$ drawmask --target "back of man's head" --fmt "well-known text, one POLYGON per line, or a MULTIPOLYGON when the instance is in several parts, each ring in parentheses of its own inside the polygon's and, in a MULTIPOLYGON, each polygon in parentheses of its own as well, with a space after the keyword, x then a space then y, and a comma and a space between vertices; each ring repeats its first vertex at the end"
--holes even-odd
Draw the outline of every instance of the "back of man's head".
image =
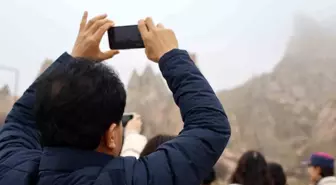
POLYGON ((125 106, 126 100, 126 93, 124 87, 117 74, 110 68, 103 64, 81 59, 76 59, 76 61, 60 65, 66 65, 54 69, 38 79, 36 97, 36 114, 37 124, 41 132, 41 142, 43 146, 56 147, 69 147, 87 150, 94 150, 100 145, 103 136, 113 123, 118 125, 120 123, 125 106))

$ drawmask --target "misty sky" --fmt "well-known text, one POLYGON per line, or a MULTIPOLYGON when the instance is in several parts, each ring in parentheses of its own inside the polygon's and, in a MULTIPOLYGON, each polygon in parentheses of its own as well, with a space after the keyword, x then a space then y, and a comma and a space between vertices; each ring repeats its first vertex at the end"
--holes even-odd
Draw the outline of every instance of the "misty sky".
MULTIPOLYGON (((289 37, 292 33, 292 24, 293 16, 297 14, 306 14, 320 20, 335 17, 336 1, 332 0, 202 0, 97 0, 16 0, 6 1, 2 0, 0 4, 1 27, 0 32, 0 66, 3 65, 16 68, 20 71, 19 86, 20 95, 35 78, 43 60, 47 58, 55 59, 65 51, 71 51, 78 29, 80 19, 84 10, 88 10, 91 16, 101 13, 106 13, 119 25, 136 24, 139 19, 150 15, 158 22, 162 22, 165 26, 173 29, 178 37, 181 48, 197 53, 199 67, 216 90, 220 89, 229 88, 242 83, 252 76, 272 69, 282 56, 289 37)), ((134 67, 141 73, 147 64, 151 64, 154 70, 158 71, 157 66, 146 60, 143 50, 134 50, 130 51, 122 51, 120 55, 107 62, 119 72, 123 80, 126 84, 134 67)), ((14 84, 14 75, 10 72, 0 70, 0 84, 8 83, 13 90, 14 84)), ((107 36, 102 44, 102 48, 108 49, 107 36)))

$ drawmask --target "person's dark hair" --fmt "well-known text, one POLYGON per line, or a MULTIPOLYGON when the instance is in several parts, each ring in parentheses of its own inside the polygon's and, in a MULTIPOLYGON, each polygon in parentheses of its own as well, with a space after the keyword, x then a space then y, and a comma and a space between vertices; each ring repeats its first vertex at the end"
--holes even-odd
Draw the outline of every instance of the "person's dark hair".
POLYGON ((260 153, 256 151, 249 151, 245 153, 244 153, 240 159, 239 160, 236 168, 230 180, 231 182, 232 183, 244 185, 272 185, 272 181, 267 167, 267 163, 263 155, 260 153))
POLYGON ((327 177, 334 176, 334 168, 326 167, 320 167, 321 171, 320 174, 322 178, 327 177))
POLYGON ((283 169, 281 165, 277 163, 270 163, 269 162, 268 167, 273 183, 273 185, 286 185, 287 183, 286 175, 285 174, 283 169))
POLYGON ((162 144, 175 138, 177 136, 167 135, 156 135, 148 141, 143 150, 140 154, 140 157, 142 157, 150 154, 156 151, 158 147, 162 144))
POLYGON ((116 73, 111 68, 104 64, 84 59, 75 59, 72 62, 59 64, 65 66, 49 69, 37 80, 35 109, 37 124, 41 134, 41 142, 43 146, 64 147, 72 147, 87 150, 95 150, 99 145, 102 137, 112 123, 119 124, 123 114, 126 102, 126 93, 123 84, 116 73))

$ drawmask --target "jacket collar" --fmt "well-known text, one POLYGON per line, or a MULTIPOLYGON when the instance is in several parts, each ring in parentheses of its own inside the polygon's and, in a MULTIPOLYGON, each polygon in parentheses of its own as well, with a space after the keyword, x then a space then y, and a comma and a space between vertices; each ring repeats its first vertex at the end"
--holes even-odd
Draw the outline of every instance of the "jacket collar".
POLYGON ((89 151, 73 149, 69 148, 63 148, 45 147, 43 151, 41 158, 39 170, 42 171, 46 170, 55 171, 74 171, 78 169, 81 169, 85 167, 99 167, 104 166, 114 157, 109 155, 93 151, 89 151))

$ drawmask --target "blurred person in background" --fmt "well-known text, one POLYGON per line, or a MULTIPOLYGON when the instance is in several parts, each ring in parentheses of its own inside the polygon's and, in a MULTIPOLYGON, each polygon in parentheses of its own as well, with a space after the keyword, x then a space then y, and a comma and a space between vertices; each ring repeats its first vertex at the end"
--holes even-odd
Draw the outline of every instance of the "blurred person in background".
POLYGON ((287 183, 287 179, 282 166, 280 164, 272 162, 273 163, 268 163, 268 169, 272 179, 273 185, 286 185, 287 183))
POLYGON ((161 145, 175 138, 177 136, 167 135, 156 135, 148 141, 140 154, 140 157, 143 157, 148 155, 156 151, 159 147, 161 145))
POLYGON ((234 172, 231 177, 230 182, 231 185, 273 185, 272 180, 268 170, 267 163, 264 156, 259 152, 255 151, 247 151, 247 152, 243 154, 239 160, 236 168, 234 172))
POLYGON ((126 102, 126 93, 124 87, 117 74, 109 67, 101 62, 111 58, 120 52, 113 50, 101 51, 99 47, 103 34, 115 24, 104 15, 100 15, 87 22, 88 15, 85 11, 80 26, 79 33, 71 54, 65 53, 58 58, 25 92, 21 98, 15 103, 0 132, 0 184, 26 185, 31 184, 47 185, 52 184, 72 185, 101 184, 146 185, 199 184, 207 176, 227 145, 231 133, 228 119, 220 102, 209 84, 192 60, 186 51, 178 49, 178 42, 173 31, 165 28, 162 24, 155 25, 151 18, 139 21, 138 27, 144 42, 147 58, 157 63, 173 95, 175 102, 179 106, 184 123, 184 127, 179 136, 162 145, 153 153, 138 160, 133 157, 119 157, 122 148, 123 128, 121 122, 126 102))
POLYGON ((310 177, 310 179, 313 185, 336 185, 336 179, 334 176, 334 158, 330 155, 326 153, 320 152, 318 152, 311 155, 310 160, 306 163, 308 163, 308 173, 310 177))
MULTIPOLYGON (((150 154, 155 152, 159 147, 161 145, 165 143, 169 144, 169 140, 170 141, 178 136, 168 135, 161 135, 161 134, 155 136, 148 141, 140 155, 140 157, 144 157, 150 155, 150 154)), ((213 168, 207 177, 203 180, 201 185, 209 185, 215 181, 216 179, 216 175, 214 170, 213 168)))
POLYGON ((127 124, 125 128, 124 135, 124 141, 122 149, 121 156, 133 156, 137 158, 139 158, 140 153, 141 153, 145 146, 147 142, 147 138, 143 135, 140 134, 142 129, 142 124, 141 116, 135 113, 133 114, 133 119, 130 120, 127 124))

